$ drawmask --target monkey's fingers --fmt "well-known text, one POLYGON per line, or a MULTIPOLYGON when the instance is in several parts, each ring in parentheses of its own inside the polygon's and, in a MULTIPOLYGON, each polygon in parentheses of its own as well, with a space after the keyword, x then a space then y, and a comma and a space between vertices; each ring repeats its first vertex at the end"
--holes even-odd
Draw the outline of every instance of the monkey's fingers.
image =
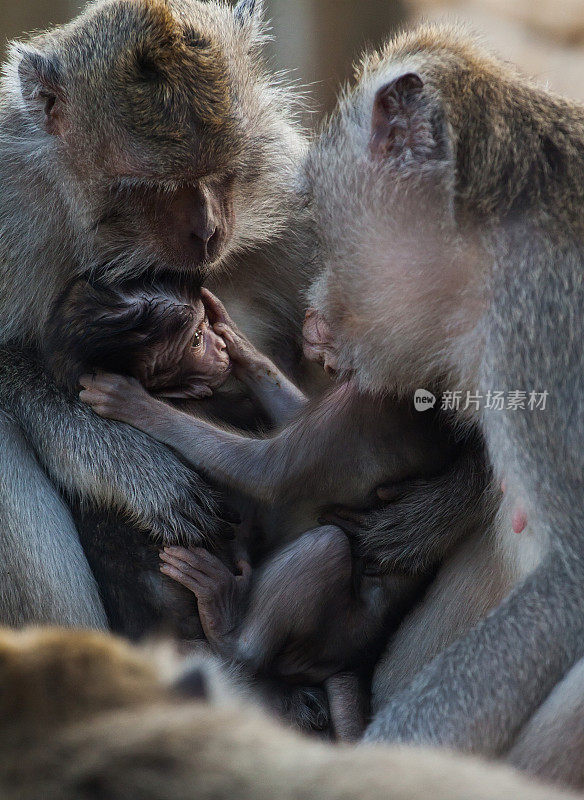
POLYGON ((243 360, 249 348, 247 341, 245 340, 228 325, 224 323, 218 323, 213 326, 215 331, 218 335, 222 336, 225 341, 228 353, 233 361, 239 361, 243 360))
POLYGON ((232 321, 224 305, 215 295, 205 288, 201 288, 200 295, 211 322, 213 324, 221 322, 226 324, 235 329, 237 328, 232 321))
POLYGON ((201 587, 191 576, 170 565, 164 564, 160 568, 160 572, 169 577, 191 591, 196 597, 201 591, 201 587))
POLYGON ((361 513, 352 511, 342 507, 328 509, 321 513, 318 519, 319 525, 327 525, 332 524, 337 526, 348 535, 358 535, 363 527, 363 516, 361 513))
POLYGON ((169 567, 187 577, 195 584, 207 592, 211 590, 217 585, 217 581, 212 577, 196 569, 182 561, 171 557, 164 553, 160 553, 160 557, 162 562, 161 571, 163 567, 169 567))
POLYGON ((157 396, 167 399, 202 399, 210 397, 213 395, 213 391, 208 385, 201 383, 193 383, 183 388, 164 390, 157 393, 157 396))
POLYGON ((89 374, 83 374, 79 379, 80 385, 87 389, 93 388, 108 391, 129 387, 141 387, 140 381, 132 377, 120 375, 112 373, 98 372, 89 374))
POLYGON ((119 405, 108 396, 99 391, 91 389, 81 390, 79 394, 80 400, 91 408, 97 414, 102 418, 123 421, 123 415, 120 411, 119 405))
POLYGON ((160 555, 161 559, 165 560, 188 569, 193 569, 202 574, 215 578, 222 576, 226 574, 231 574, 225 564, 217 557, 202 548, 195 548, 189 549, 180 547, 166 546, 160 555))

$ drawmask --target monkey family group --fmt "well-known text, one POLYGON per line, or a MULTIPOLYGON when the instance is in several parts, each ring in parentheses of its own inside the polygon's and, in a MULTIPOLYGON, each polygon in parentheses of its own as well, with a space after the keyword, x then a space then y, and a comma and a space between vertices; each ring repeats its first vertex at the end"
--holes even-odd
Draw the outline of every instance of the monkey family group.
POLYGON ((71 23, 11 44, 0 89, 0 795, 7 800, 335 799, 561 800, 584 789, 584 106, 550 92, 494 56, 456 24, 413 27, 365 54, 332 115, 310 134, 299 124, 300 94, 270 70, 262 51, 268 24, 261 0, 95 0, 71 23), (477 402, 496 395, 514 402, 477 402))

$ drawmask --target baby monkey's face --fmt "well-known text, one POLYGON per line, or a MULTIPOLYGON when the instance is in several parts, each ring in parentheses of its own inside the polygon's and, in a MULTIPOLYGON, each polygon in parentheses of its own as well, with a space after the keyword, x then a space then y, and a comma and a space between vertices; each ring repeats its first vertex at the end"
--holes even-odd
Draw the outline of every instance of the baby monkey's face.
POLYGON ((157 345, 150 348, 137 365, 136 376, 147 389, 168 397, 199 397, 207 395, 224 383, 230 375, 232 367, 224 339, 214 331, 212 322, 201 299, 185 304, 163 297, 159 301, 169 307, 163 309, 162 321, 163 333, 165 324, 168 332, 157 345))

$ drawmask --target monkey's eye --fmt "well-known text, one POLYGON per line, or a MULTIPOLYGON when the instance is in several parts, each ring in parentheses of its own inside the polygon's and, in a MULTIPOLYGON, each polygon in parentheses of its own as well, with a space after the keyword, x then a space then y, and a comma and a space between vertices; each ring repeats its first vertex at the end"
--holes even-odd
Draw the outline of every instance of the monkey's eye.
POLYGON ((200 346, 202 341, 203 333, 201 329, 198 329, 195 333, 193 337, 192 344, 193 347, 198 347, 200 346))

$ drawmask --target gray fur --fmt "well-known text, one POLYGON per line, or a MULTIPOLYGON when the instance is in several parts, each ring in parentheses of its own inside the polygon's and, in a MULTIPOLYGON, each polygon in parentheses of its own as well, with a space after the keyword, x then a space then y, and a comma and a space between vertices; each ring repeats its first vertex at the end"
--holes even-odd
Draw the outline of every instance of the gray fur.
POLYGON ((325 270, 313 293, 313 303, 338 337, 340 368, 355 369, 364 387, 411 396, 416 388, 480 391, 549 391, 547 411, 509 410, 459 413, 462 426, 474 417, 485 433, 488 451, 498 480, 504 478, 523 502, 530 524, 531 545, 515 560, 509 516, 498 528, 496 541, 515 589, 496 609, 431 661, 407 685, 381 704, 365 739, 426 743, 492 754, 505 753, 529 719, 573 664, 584 655, 583 437, 584 413, 582 375, 584 232, 584 108, 538 88, 480 50, 467 36, 453 29, 428 27, 402 36, 364 59, 356 88, 341 99, 339 110, 310 156, 307 178, 324 250, 325 270), (400 99, 407 112, 395 111, 396 135, 381 153, 371 138, 371 121, 378 90, 411 71, 422 77, 422 93, 400 99), (355 264, 359 265, 359 289, 356 293, 355 264))
POLYGON ((85 558, 69 511, 36 461, 34 455, 15 422, 0 411, 0 460, 3 466, 0 496, 0 602, 4 612, 4 623, 18 627, 33 617, 40 623, 60 622, 63 626, 91 628, 105 628, 107 624, 96 584, 85 558), (47 535, 47 527, 55 534, 49 539, 47 535))
POLYGON ((539 776, 544 780, 552 782, 561 782, 581 790, 584 785, 584 761, 582 757, 584 750, 584 660, 580 660, 554 689, 543 704, 524 727, 509 753, 507 760, 514 766, 539 776))
MULTIPOLYGON (((99 272, 113 282, 172 267, 146 243, 144 223, 138 219, 127 236, 113 235, 100 223, 112 193, 100 157, 93 155, 104 146, 123 142, 129 125, 143 154, 164 141, 153 159, 161 186, 172 192, 202 153, 198 136, 190 126, 195 110, 220 132, 208 147, 217 160, 212 171, 228 163, 238 176, 234 186, 235 226, 221 260, 206 271, 229 271, 236 294, 240 273, 253 264, 253 277, 243 279, 250 291, 262 297, 268 284, 272 304, 278 296, 266 261, 251 251, 284 232, 294 201, 293 182, 304 144, 295 122, 295 100, 289 91, 265 71, 257 48, 258 30, 240 24, 227 4, 211 2, 128 3, 100 0, 70 24, 36 37, 28 44, 13 44, 0 91, 0 261, 0 404, 21 426, 30 444, 23 452, 21 477, 4 499, 5 542, 21 541, 25 549, 32 507, 36 516, 35 536, 44 530, 43 545, 54 553, 46 568, 39 559, 26 571, 6 546, 6 564, 19 593, 6 590, 3 620, 67 622, 75 604, 88 623, 103 624, 103 612, 94 588, 83 577, 89 569, 81 559, 76 589, 55 580, 59 571, 66 575, 70 551, 56 544, 72 525, 56 489, 101 506, 113 506, 156 537, 174 541, 213 538, 222 531, 208 487, 167 450, 121 425, 104 423, 73 400, 60 394, 45 378, 35 355, 52 304, 65 282, 78 275, 99 272), (157 114, 151 103, 139 106, 139 92, 128 97, 124 89, 135 65, 118 57, 145 41, 163 71, 166 58, 176 59, 176 68, 164 77, 175 84, 173 112, 157 114), (75 152, 84 169, 73 168, 60 136, 48 132, 47 95, 74 112, 75 152), (35 483, 40 471, 31 453, 35 453, 55 487, 51 496, 46 477, 43 486, 47 501, 37 507, 35 483), (188 124, 175 118, 182 102, 192 108, 188 124), (41 604, 24 601, 36 593, 35 584, 47 590, 41 604), (219 47, 212 61, 199 60, 199 49, 219 47), (177 26, 184 26, 192 49, 176 40, 177 26), (234 116, 225 104, 234 98, 245 111, 234 116), (196 70, 197 84, 186 71, 191 63, 196 70)), ((269 333, 275 349, 294 335, 269 333)), ((291 308, 281 325, 299 323, 299 312, 291 308)))

